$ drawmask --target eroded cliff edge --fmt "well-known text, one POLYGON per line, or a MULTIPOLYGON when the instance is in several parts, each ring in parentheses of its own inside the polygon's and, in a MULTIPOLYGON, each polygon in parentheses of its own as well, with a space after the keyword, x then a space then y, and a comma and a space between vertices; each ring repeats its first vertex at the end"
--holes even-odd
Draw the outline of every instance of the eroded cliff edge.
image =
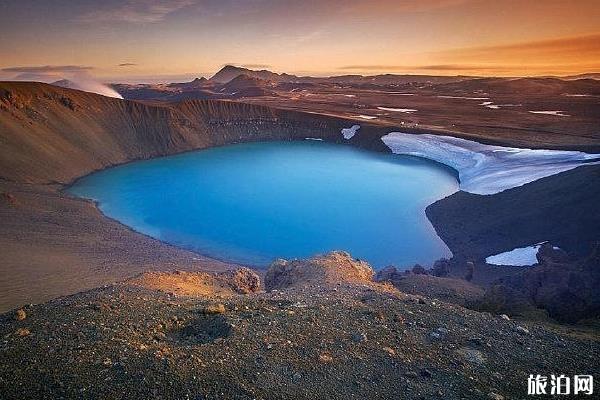
MULTIPOLYGON (((275 109, 270 107, 218 100, 191 100, 178 103, 157 105, 117 99, 40 83, 2 82, 0 86, 0 136, 2 143, 0 162, 0 178, 9 181, 27 183, 67 183, 90 172, 134 160, 152 158, 197 149, 246 141, 301 139, 317 134, 333 141, 341 141, 340 130, 353 124, 349 121, 331 116, 275 109)), ((376 133, 383 133, 383 128, 372 124, 362 124, 361 138, 356 144, 376 150, 387 150, 376 133)))

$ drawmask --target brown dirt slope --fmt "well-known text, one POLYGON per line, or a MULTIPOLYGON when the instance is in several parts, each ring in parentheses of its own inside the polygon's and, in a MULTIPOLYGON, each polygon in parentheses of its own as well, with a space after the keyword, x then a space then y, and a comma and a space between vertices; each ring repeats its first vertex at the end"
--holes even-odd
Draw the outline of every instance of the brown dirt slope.
MULTIPOLYGON (((319 134, 334 140, 341 140, 340 129, 351 125, 352 121, 314 114, 275 109, 264 106, 216 100, 190 100, 174 104, 148 105, 133 101, 121 100, 40 83, 0 82, 0 179, 19 182, 38 183, 60 182, 65 183, 95 170, 137 159, 142 159, 242 141, 254 141, 272 139, 286 140, 319 134)), ((384 149, 383 143, 373 140, 377 149, 384 149)))
POLYGON ((237 293, 244 294, 257 292, 260 288, 260 278, 256 273, 246 267, 240 269, 219 273, 177 271, 171 272, 147 272, 128 280, 126 284, 133 285, 172 294, 176 296, 201 297, 229 297, 237 293))

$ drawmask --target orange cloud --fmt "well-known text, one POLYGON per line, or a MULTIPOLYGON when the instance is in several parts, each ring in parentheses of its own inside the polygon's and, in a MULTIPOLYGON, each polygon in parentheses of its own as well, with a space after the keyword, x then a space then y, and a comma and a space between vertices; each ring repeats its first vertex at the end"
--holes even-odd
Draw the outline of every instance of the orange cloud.
POLYGON ((476 60, 481 63, 490 62, 518 63, 522 62, 549 63, 556 63, 560 64, 578 62, 600 63, 600 34, 594 34, 583 36, 553 39, 501 45, 475 47, 449 50, 432 54, 444 59, 476 60))

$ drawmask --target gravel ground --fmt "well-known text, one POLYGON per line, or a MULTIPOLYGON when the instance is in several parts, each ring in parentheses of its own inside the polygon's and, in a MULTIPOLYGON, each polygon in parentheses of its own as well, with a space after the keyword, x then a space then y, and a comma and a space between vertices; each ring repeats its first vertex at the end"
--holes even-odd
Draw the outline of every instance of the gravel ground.
POLYGON ((344 284, 315 285, 255 294, 197 298, 185 297, 127 284, 114 285, 55 300, 42 305, 23 307, 24 313, 9 312, 0 317, 0 399, 79 398, 84 399, 366 399, 450 399, 525 399, 528 374, 591 374, 600 370, 600 341, 594 336, 570 335, 566 329, 558 330, 538 324, 519 322, 418 296, 401 293, 386 284, 344 284))

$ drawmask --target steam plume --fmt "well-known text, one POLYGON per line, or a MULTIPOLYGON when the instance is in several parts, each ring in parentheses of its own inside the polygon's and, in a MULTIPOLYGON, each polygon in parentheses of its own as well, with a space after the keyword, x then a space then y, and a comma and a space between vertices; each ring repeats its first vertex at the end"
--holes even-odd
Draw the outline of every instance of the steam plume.
POLYGON ((89 72, 93 67, 66 65, 68 66, 49 66, 27 67, 17 67, 5 68, 0 71, 7 73, 13 73, 9 80, 22 81, 35 81, 54 84, 60 86, 95 93, 109 97, 122 98, 122 96, 114 90, 96 79, 89 72))

